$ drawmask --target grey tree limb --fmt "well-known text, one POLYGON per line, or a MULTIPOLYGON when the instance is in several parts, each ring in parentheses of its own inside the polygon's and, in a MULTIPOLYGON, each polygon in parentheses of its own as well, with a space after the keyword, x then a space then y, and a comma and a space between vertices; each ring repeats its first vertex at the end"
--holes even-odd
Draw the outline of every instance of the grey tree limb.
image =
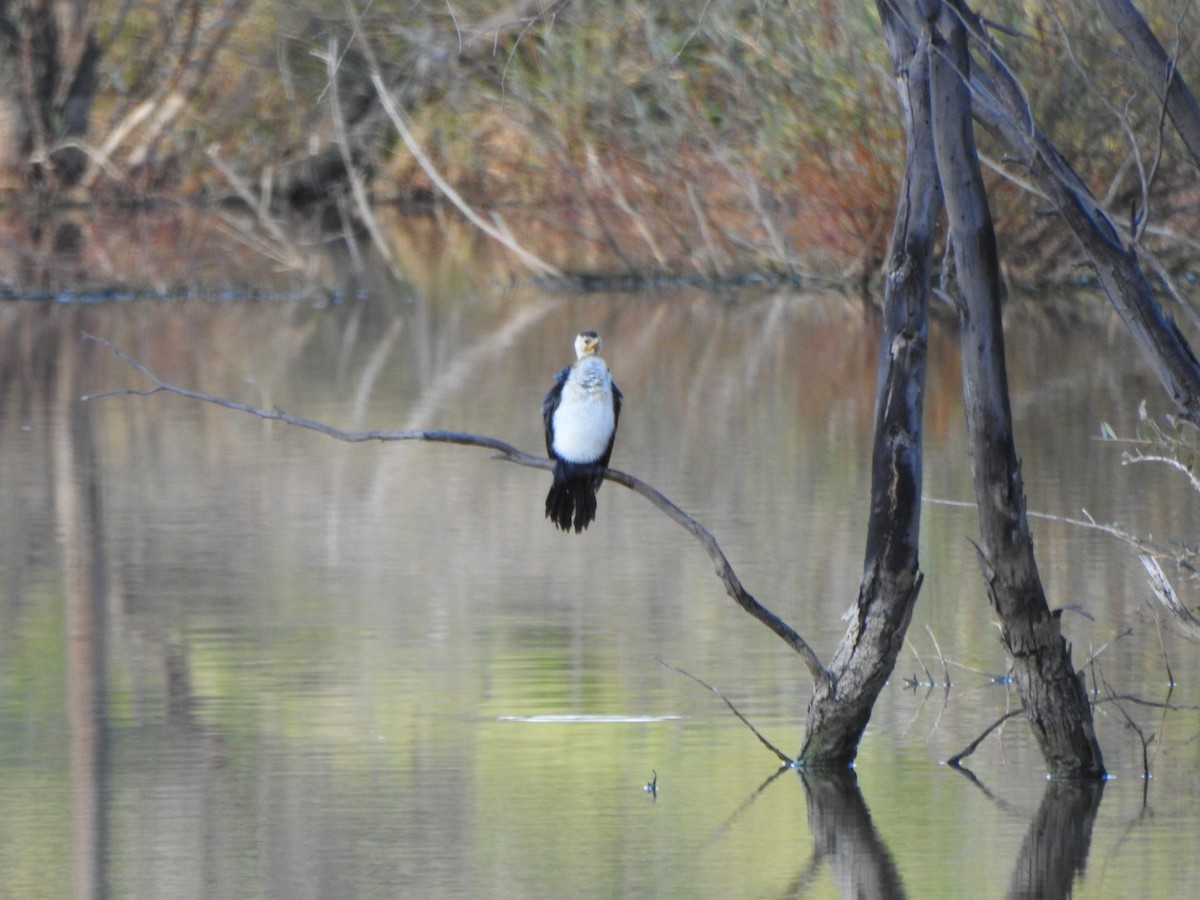
POLYGON ((737 718, 752 732, 759 742, 777 757, 785 767, 795 767, 795 761, 772 743, 762 734, 720 690, 691 673, 658 658, 659 664, 688 678, 717 696, 737 718))
MULTIPOLYGON (((504 441, 485 435, 431 429, 346 431, 325 423, 290 414, 280 409, 266 409, 171 384, 104 338, 85 334, 85 338, 100 343, 128 365, 149 379, 153 385, 147 388, 105 390, 80 398, 85 401, 114 396, 147 396, 163 392, 214 405, 260 418, 314 431, 336 440, 353 443, 407 441, 446 443, 490 449, 497 454, 494 458, 530 468, 553 470, 554 460, 526 453, 504 441)), ((714 536, 704 527, 654 487, 627 473, 610 468, 603 472, 603 478, 623 486, 647 500, 696 539, 708 555, 729 596, 745 611, 770 629, 801 657, 818 687, 830 678, 814 650, 798 633, 746 591, 714 536)))

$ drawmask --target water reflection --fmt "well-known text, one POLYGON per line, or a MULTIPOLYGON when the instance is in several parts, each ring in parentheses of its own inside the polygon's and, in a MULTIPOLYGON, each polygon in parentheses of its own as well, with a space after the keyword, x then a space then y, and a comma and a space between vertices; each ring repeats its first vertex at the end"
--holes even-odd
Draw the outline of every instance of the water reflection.
POLYGON ((1053 781, 1048 783, 1038 811, 1031 822, 1014 869, 1007 896, 1017 898, 1065 898, 1071 896, 1076 878, 1084 873, 1086 860, 1091 849, 1092 832, 1104 790, 1104 782, 1053 781))
POLYGON ((66 342, 60 344, 54 403, 50 421, 54 456, 55 512, 60 543, 66 608, 66 664, 67 710, 70 727, 71 867, 72 895, 77 898, 101 898, 107 896, 108 827, 111 813, 107 804, 110 784, 107 667, 108 560, 101 503, 101 469, 95 446, 92 411, 77 401, 81 393, 80 353, 66 342))
POLYGON ((873 825, 870 813, 858 787, 855 772, 849 771, 800 772, 808 807, 808 824, 813 837, 815 852, 808 870, 788 894, 792 896, 803 896, 812 870, 819 864, 829 865, 842 897, 870 897, 888 900, 907 896, 898 870, 886 845, 873 825))
MULTIPOLYGON (((1197 832, 1195 727, 1153 714, 1142 724, 1159 734, 1150 815, 1142 816, 1141 747, 1100 709, 1102 739, 1118 780, 1101 792, 1042 783, 1037 753, 1016 721, 972 757, 989 794, 938 764, 1002 713, 1009 698, 983 674, 953 667, 955 687, 929 700, 895 685, 883 694, 854 773, 806 773, 760 785, 775 761, 710 696, 655 662, 660 656, 718 685, 778 746, 798 742, 808 687, 797 659, 727 601, 701 550, 634 496, 606 485, 599 520, 583 539, 558 534, 541 519, 542 476, 454 448, 351 446, 170 397, 112 397, 80 405, 78 395, 143 381, 80 331, 103 334, 177 383, 353 428, 417 425, 479 431, 538 448, 540 397, 581 321, 602 330, 628 403, 615 462, 655 484, 712 528, 749 588, 827 654, 841 636, 840 615, 859 584, 875 327, 872 311, 837 297, 562 297, 527 288, 481 289, 451 279, 448 286, 325 308, 297 304, 145 303, 84 309, 17 304, 0 308, 0 479, 15 487, 0 494, 0 801, 6 812, 0 867, 14 896, 551 896, 569 889, 583 896, 935 896, 1058 895, 1081 884, 1089 896, 1172 895, 1200 875, 1187 842, 1197 832), (641 790, 653 770, 660 775, 655 799, 641 790), (1100 879, 1086 857, 1108 859, 1100 879)), ((1015 324, 1013 373, 1031 507, 1071 514, 1080 506, 1157 534, 1186 534, 1193 520, 1185 504, 1156 502, 1167 481, 1142 472, 1127 482, 1111 450, 1088 439, 1101 417, 1128 431, 1137 401, 1157 388, 1108 331, 1071 322, 1072 343, 1052 323, 1032 314, 1015 324)), ((1096 620, 1071 619, 1077 659, 1132 623, 1137 633, 1097 658, 1107 681, 1149 696, 1162 678, 1157 634, 1141 622, 1137 561, 1098 536, 1040 523, 1039 558, 1053 594, 1085 604, 1096 620)), ((928 579, 911 634, 915 653, 989 673, 1003 670, 971 551, 969 514, 928 508, 922 557, 928 579)), ((930 366, 930 492, 959 498, 971 495, 960 433, 953 340, 935 328, 930 366)), ((1180 703, 1195 703, 1196 656, 1167 636, 1180 703)))

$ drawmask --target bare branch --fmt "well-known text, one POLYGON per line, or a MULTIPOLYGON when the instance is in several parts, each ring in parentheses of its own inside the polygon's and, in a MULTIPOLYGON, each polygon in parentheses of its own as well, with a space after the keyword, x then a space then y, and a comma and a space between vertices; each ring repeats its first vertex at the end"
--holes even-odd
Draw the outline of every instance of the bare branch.
POLYGON ((1173 457, 1161 455, 1140 454, 1135 455, 1127 455, 1122 464, 1133 464, 1145 462, 1152 462, 1164 464, 1181 472, 1187 477, 1193 490, 1200 494, 1200 480, 1188 465, 1173 457))
MULTIPOLYGON (((352 443, 402 441, 423 441, 481 447, 495 451, 497 459, 532 468, 553 470, 554 460, 529 454, 501 440, 489 436, 441 430, 424 429, 348 431, 317 421, 293 415, 277 408, 270 410, 170 384, 142 363, 128 355, 104 338, 85 333, 84 338, 99 343, 152 382, 152 386, 144 389, 113 389, 85 395, 80 399, 85 401, 113 396, 146 396, 161 392, 170 393, 273 421, 318 432, 334 439, 352 443)), ((657 489, 627 473, 609 468, 603 472, 603 478, 621 485, 645 498, 699 541, 711 560, 730 597, 749 614, 764 624, 801 656, 817 687, 827 686, 831 678, 815 652, 800 635, 746 591, 713 535, 657 489)))
MULTIPOLYGON (((725 585, 727 594, 744 610, 769 628, 802 657, 817 687, 830 683, 831 676, 812 649, 799 634, 756 600, 742 585, 731 565, 711 533, 659 491, 631 475, 609 468, 603 477, 626 487, 645 498, 699 541, 714 564, 717 575, 725 585)), ((544 468, 551 468, 553 464, 547 464, 544 468)))
MULTIPOLYGON (((1174 556, 1155 547, 1145 540, 1116 526, 1098 523, 1085 508, 1082 513, 1086 518, 1082 519, 1027 510, 1026 514, 1027 518, 1049 521, 1102 532, 1131 545, 1138 550, 1160 557, 1174 556)), ((925 496, 922 501, 929 504, 968 509, 975 509, 975 503, 925 496)))
MULTIPOLYGON (((326 54, 313 53, 317 58, 325 61, 327 67, 328 93, 330 104, 330 114, 343 164, 359 216, 371 239, 372 243, 398 283, 403 283, 403 275, 391 247, 385 238, 373 211, 366 192, 365 179, 356 163, 341 103, 338 81, 341 63, 346 53, 339 54, 336 38, 331 38, 326 54)), ((355 243, 351 235, 347 237, 346 245, 354 249, 355 243)))
POLYGON ((934 645, 939 661, 943 664, 946 691, 949 691, 952 685, 947 661, 943 655, 940 645, 932 628, 929 624, 926 624, 926 629, 934 645))
POLYGON ((279 221, 271 214, 266 197, 257 197, 250 185, 221 158, 219 147, 214 144, 206 148, 206 155, 250 211, 270 240, 259 237, 246 228, 239 228, 233 220, 223 215, 218 219, 230 229, 230 234, 267 256, 290 268, 304 271, 307 267, 304 257, 285 233, 279 221))
POLYGON ((1148 738, 1141 727, 1136 723, 1123 706, 1120 699, 1113 690, 1105 678, 1104 685, 1109 699, 1124 718, 1127 727, 1135 732, 1141 742, 1142 750, 1143 778, 1147 780, 1151 777, 1148 747, 1154 740, 1156 735, 1152 733, 1148 738))
POLYGON ((1186 711, 1193 712, 1200 711, 1200 704, 1177 704, 1166 702, 1148 700, 1136 695, 1111 693, 1106 697, 1100 698, 1096 701, 1097 705, 1109 702, 1125 701, 1152 708, 1161 709, 1169 712, 1186 711))
POLYGON ((1081 670, 1092 664, 1107 650, 1116 643, 1121 640, 1134 634, 1134 629, 1131 627, 1127 627, 1112 637, 1112 638, 1090 653, 1088 657, 1080 666, 1081 670))
POLYGON ((962 760, 973 753, 989 734, 1005 722, 1010 719, 1023 714, 1026 710, 1022 707, 1007 712, 990 725, 961 751, 948 759, 946 764, 955 768, 960 768, 962 760))
POLYGON ((687 677, 714 694, 723 701, 730 710, 755 736, 763 745, 777 756, 785 766, 795 767, 796 762, 790 757, 775 746, 757 730, 721 691, 684 669, 675 666, 658 657, 659 664, 687 677))

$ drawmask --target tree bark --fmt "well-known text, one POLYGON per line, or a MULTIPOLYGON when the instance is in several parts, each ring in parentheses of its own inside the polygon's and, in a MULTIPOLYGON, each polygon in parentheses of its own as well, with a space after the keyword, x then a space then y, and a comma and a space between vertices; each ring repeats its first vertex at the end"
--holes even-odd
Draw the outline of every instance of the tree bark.
POLYGON ((942 206, 934 160, 930 120, 928 56, 925 45, 897 23, 889 6, 878 4, 903 105, 907 144, 907 165, 894 226, 884 292, 883 322, 876 393, 871 505, 862 582, 850 625, 830 665, 830 680, 818 685, 808 709, 805 739, 797 761, 806 766, 846 766, 852 763, 875 701, 894 668, 921 584, 918 550, 922 468, 922 424, 927 336, 927 311, 932 247, 942 206))
POLYGON ((965 413, 981 535, 979 551, 990 600, 1000 617, 1002 638, 1013 667, 1014 680, 1051 775, 1059 777, 1102 777, 1105 772, 1085 689, 1071 662, 1070 649, 1061 635, 1059 617, 1048 609, 1037 567, 1027 522, 1020 468, 1013 440, 1001 317, 1002 286, 994 232, 972 130, 972 103, 965 79, 970 71, 963 8, 955 1, 943 3, 937 16, 930 65, 933 106, 933 130, 938 169, 946 205, 956 272, 965 413))

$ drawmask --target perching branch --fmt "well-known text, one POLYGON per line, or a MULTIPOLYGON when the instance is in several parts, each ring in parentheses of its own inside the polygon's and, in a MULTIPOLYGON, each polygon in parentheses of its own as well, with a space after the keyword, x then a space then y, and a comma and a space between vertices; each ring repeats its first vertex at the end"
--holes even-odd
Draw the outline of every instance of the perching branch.
MULTIPOLYGON (((85 333, 84 338, 99 343, 152 382, 152 386, 141 389, 126 388, 106 390, 82 396, 83 401, 113 396, 146 396, 164 392, 246 413, 261 419, 312 430, 338 440, 353 443, 403 441, 423 441, 482 447, 495 451, 497 459, 532 468, 553 470, 554 460, 526 453, 501 440, 489 436, 441 430, 388 430, 348 431, 317 421, 296 416, 277 408, 271 410, 170 384, 142 363, 131 357, 104 338, 85 333)), ((713 564, 730 597, 745 611, 765 625, 801 656, 818 688, 829 682, 830 676, 815 652, 799 634, 746 591, 713 535, 657 489, 627 473, 609 468, 603 472, 604 479, 622 485, 646 499, 700 542, 713 564)))

